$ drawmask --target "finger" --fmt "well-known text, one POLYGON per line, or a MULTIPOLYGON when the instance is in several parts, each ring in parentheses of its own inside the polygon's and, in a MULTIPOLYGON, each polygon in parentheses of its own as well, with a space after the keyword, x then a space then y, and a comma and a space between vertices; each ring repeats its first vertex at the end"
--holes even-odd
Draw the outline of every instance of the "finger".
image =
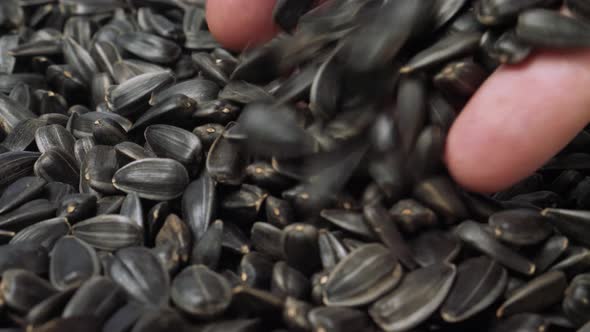
POLYGON ((569 142, 590 121, 590 95, 587 91, 590 84, 590 51, 572 51, 568 52, 541 52, 523 64, 516 66, 505 66, 496 71, 484 84, 466 106, 450 130, 446 150, 446 161, 450 172, 457 182, 470 190, 484 192, 492 192, 502 190, 530 174, 546 162, 569 142))
POLYGON ((262 43, 272 38, 279 30, 272 18, 272 13, 276 0, 208 0, 206 6, 206 17, 209 28, 213 36, 226 47, 235 50, 239 50, 262 43))

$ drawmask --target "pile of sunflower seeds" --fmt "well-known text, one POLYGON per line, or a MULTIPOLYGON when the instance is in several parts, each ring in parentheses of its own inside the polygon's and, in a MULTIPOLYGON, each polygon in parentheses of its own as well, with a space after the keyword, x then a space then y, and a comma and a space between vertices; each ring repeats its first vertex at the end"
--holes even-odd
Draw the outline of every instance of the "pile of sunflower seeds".
POLYGON ((331 0, 312 10, 312 0, 277 0, 273 18, 286 31, 264 45, 237 54, 221 48, 207 29, 203 0, 0 0, 0 331, 60 332, 259 331, 501 331, 590 331, 590 136, 585 130, 543 168, 507 190, 490 195, 465 192, 450 179, 441 160, 446 134, 459 110, 496 67, 523 61, 536 49, 590 47, 590 2, 583 0, 331 0))

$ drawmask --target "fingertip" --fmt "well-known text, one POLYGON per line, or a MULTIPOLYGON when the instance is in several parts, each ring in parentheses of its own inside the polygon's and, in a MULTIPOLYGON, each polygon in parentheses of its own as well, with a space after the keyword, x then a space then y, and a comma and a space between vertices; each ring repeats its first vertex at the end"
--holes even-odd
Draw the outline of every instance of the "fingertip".
POLYGON ((585 91, 590 84, 590 51, 572 51, 570 52, 541 52, 522 65, 501 67, 489 78, 468 103, 453 125, 449 133, 446 147, 445 156, 449 172, 458 183, 469 190, 480 192, 495 192, 506 188, 531 174, 545 163, 568 143, 586 124, 590 118, 590 97, 585 91))
POLYGON ((271 39, 279 30, 273 20, 272 16, 275 0, 208 0, 206 6, 206 17, 209 28, 212 34, 221 44, 230 49, 235 50, 240 50, 250 46, 258 45, 271 39))

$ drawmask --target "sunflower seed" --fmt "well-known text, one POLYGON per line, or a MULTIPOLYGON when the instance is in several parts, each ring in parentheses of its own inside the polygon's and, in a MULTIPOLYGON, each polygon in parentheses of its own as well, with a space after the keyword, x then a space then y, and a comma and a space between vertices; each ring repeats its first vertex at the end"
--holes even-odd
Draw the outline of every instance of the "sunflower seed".
POLYGON ((169 302, 170 288, 170 282, 168 274, 158 260, 147 248, 137 247, 129 247, 118 250, 115 254, 115 259, 109 268, 108 274, 113 280, 134 298, 146 305, 156 307, 162 307, 169 302))
POLYGON ((447 263, 440 263, 413 271, 404 278, 399 286, 376 302, 369 308, 369 313, 373 319, 380 327, 386 331, 404 331, 415 327, 431 315, 442 304, 450 290, 456 276, 456 270, 455 266, 447 263))
POLYGON ((134 222, 127 217, 118 215, 110 215, 106 214, 94 217, 75 224, 72 228, 72 235, 82 240, 97 249, 110 251, 142 243, 143 237, 143 230, 137 226, 134 222))
POLYGON ((169 200, 181 196, 183 191, 189 183, 188 173, 183 165, 172 159, 156 158, 146 158, 131 163, 121 168, 115 172, 112 181, 113 185, 118 189, 128 193, 135 192, 142 198, 154 200, 169 200))
POLYGON ((73 286, 79 286, 86 280, 100 273, 100 263, 97 255, 94 249, 82 241, 72 236, 66 236, 57 241, 51 253, 51 258, 49 272, 49 278, 54 287, 59 290, 63 291, 73 286))

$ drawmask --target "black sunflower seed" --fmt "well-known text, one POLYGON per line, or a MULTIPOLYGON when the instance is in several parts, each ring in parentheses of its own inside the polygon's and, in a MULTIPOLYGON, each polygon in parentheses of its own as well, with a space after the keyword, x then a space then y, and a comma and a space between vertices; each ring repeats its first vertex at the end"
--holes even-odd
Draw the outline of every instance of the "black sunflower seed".
POLYGON ((389 211, 397 225, 404 231, 408 233, 414 233, 423 228, 429 228, 437 225, 437 215, 430 209, 424 206, 418 202, 412 199, 399 200, 396 204, 395 203, 389 211))
MULTIPOLYGON (((125 200, 125 196, 119 195, 109 196, 101 197, 97 202, 97 208, 96 215, 112 214, 116 214, 120 213, 121 208, 124 200, 125 200)), ((134 222, 136 221, 131 220, 134 222)))
POLYGON ((238 270, 238 274, 243 284, 258 289, 269 289, 273 271, 273 261, 266 255, 256 252, 249 252, 242 257, 238 270))
POLYGON ((67 218, 68 222, 75 224, 75 223, 92 217, 97 213, 97 200, 96 196, 88 194, 71 194, 64 197, 61 201, 57 211, 58 216, 67 218))
POLYGON ((241 146, 225 137, 226 133, 234 128, 240 128, 234 123, 229 123, 226 127, 223 134, 217 138, 209 150, 206 161, 206 166, 207 172, 216 182, 225 184, 234 185, 240 184, 245 176, 245 169, 247 165, 247 159, 241 146))
POLYGON ((66 236, 57 241, 51 253, 49 273, 49 279, 55 288, 62 291, 74 286, 79 286, 88 279, 100 273, 100 263, 95 250, 90 246, 77 238, 70 236, 66 236))
POLYGON ((17 269, 11 269, 3 272, 0 287, 3 292, 3 300, 6 306, 25 314, 36 305, 56 292, 50 283, 29 271, 17 269))
POLYGON ((528 314, 518 314, 497 322, 493 327, 492 332, 510 331, 528 331, 532 332, 547 329, 548 325, 549 325, 542 315, 534 314, 526 313, 528 314))
POLYGON ((215 220, 193 247, 193 249, 190 260, 193 265, 203 265, 213 270, 217 268, 220 262, 222 246, 222 241, 224 230, 224 223, 220 220, 215 220))
POLYGON ((590 317, 590 312, 586 303, 588 295, 589 274, 579 274, 570 283, 565 292, 565 295, 562 306, 564 312, 572 322, 578 325, 584 324, 590 317))
POLYGON ((508 278, 506 270, 496 262, 483 256, 469 259, 460 264, 457 269, 457 279, 451 290, 440 311, 443 319, 448 322, 459 322, 469 318, 484 310, 495 302, 502 294, 506 286, 508 278))
POLYGON ((12 231, 17 232, 31 225, 43 220, 54 217, 56 214, 56 205, 45 199, 35 199, 23 204, 10 212, 0 215, 0 229, 7 231, 12 231))
POLYGON ((539 243, 547 238, 552 233, 552 229, 546 218, 540 215, 537 211, 531 210, 507 210, 496 213, 490 216, 489 223, 496 237, 508 243, 518 245, 530 245, 539 243))
POLYGON ((28 119, 18 123, 14 128, 6 137, 2 143, 2 146, 6 147, 9 151, 23 151, 27 149, 35 139, 35 134, 37 130, 45 125, 44 121, 37 119, 28 119))
POLYGON ((30 243, 25 242, 0 246, 0 274, 10 269, 20 269, 30 271, 35 274, 44 274, 48 271, 49 261, 48 250, 36 243, 30 243))
POLYGON ((202 156, 202 145, 200 141, 195 135, 188 131, 177 127, 166 125, 152 125, 146 128, 144 135, 147 143, 152 151, 160 158, 170 158, 178 161, 188 168, 198 169, 202 156))
POLYGON ((455 231, 459 238, 466 243, 496 260, 505 266, 517 272, 527 275, 533 275, 536 270, 536 266, 529 260, 499 242, 495 240, 493 236, 485 231, 482 226, 473 221, 465 221, 458 226, 455 231))
POLYGON ((408 245, 397 228, 393 219, 386 209, 380 206, 367 206, 363 208, 363 214, 365 222, 369 225, 373 232, 391 251, 394 256, 398 258, 405 267, 411 270, 417 267, 417 263, 415 261, 408 245))
POLYGON ((71 228, 66 219, 62 217, 45 220, 31 225, 21 230, 10 240, 10 244, 19 243, 27 243, 40 245, 50 250, 59 239, 69 233, 71 228))
POLYGON ((180 47, 175 43, 155 35, 142 32, 130 32, 119 35, 117 41, 118 46, 139 57, 148 61, 165 64, 175 62, 181 53, 180 47))
POLYGON ((337 331, 365 331, 370 327, 369 318, 365 312, 357 309, 341 307, 318 307, 311 310, 308 315, 308 318, 313 330, 318 331, 336 332, 337 331))
POLYGON ((285 257, 287 264, 297 269, 307 275, 314 271, 321 266, 321 262, 319 254, 318 237, 318 229, 312 225, 297 223, 287 226, 283 231, 282 244, 285 257))
POLYGON ((538 251, 535 256, 533 260, 534 263, 537 268, 537 273, 541 273, 548 269, 569 247, 570 244, 568 239, 564 236, 558 235, 554 235, 545 241, 543 245, 538 251))
POLYGON ((320 258, 324 269, 329 270, 335 266, 341 259, 348 255, 349 251, 345 244, 337 237, 331 232, 324 230, 320 230, 319 233, 318 242, 320 253, 320 258))
POLYGON ((95 276, 87 281, 79 288, 63 310, 62 317, 67 318, 81 316, 87 316, 94 317, 100 322, 99 325, 107 319, 117 308, 125 303, 125 294, 113 281, 105 277, 99 276, 95 276))
POLYGON ((125 129, 115 120, 106 118, 107 119, 99 119, 94 122, 93 135, 94 140, 97 144, 108 145, 113 146, 125 141, 127 138, 127 133, 125 129))
POLYGON ((81 173, 80 184, 85 183, 92 189, 105 194, 116 194, 117 190, 114 185, 112 180, 118 166, 115 149, 111 146, 101 145, 95 145, 87 152, 86 157, 81 166, 81 173))
MULTIPOLYGON (((189 260, 192 247, 192 239, 190 231, 186 223, 174 214, 170 214, 165 220, 155 239, 155 247, 165 246, 169 246, 174 255, 172 260, 165 261, 163 265, 168 266, 170 264, 181 266, 185 265, 189 260)), ((173 268, 169 268, 169 270, 174 270, 173 268)))
POLYGON ((77 290, 77 288, 73 287, 61 292, 53 294, 33 307, 26 316, 27 323, 35 327, 41 325, 59 317, 66 305, 77 290))
POLYGON ((440 263, 413 271, 404 278, 399 286, 376 302, 369 308, 369 313, 373 319, 380 327, 386 331, 404 331, 412 328, 418 325, 430 316, 442 304, 450 290, 456 276, 456 270, 455 266, 447 263, 440 263))
POLYGON ((469 214, 463 202, 455 185, 446 177, 432 177, 419 182, 414 189, 414 195, 416 199, 427 205, 450 221, 458 219, 461 220, 467 218, 469 214))
POLYGON ((20 205, 31 200, 39 196, 47 182, 44 179, 36 177, 24 177, 16 181, 6 188, 0 197, 0 215, 14 209, 20 205))
POLYGON ((516 35, 522 40, 529 44, 540 47, 566 48, 579 47, 586 47, 590 42, 590 35, 588 31, 589 24, 582 20, 562 15, 554 11, 543 9, 531 9, 520 14, 518 18, 518 23, 516 27, 516 35))
POLYGON ((128 193, 133 192, 137 193, 140 197, 153 200, 169 200, 181 196, 183 191, 189 183, 189 178, 186 169, 183 165, 172 159, 158 158, 146 158, 131 163, 121 168, 115 172, 112 181, 113 185, 118 189, 128 193))
POLYGON ((554 270, 545 273, 535 278, 513 292, 510 297, 498 309, 496 313, 497 317, 508 316, 518 313, 536 312, 551 306, 552 305, 561 302, 565 290, 567 286, 567 282, 565 274, 561 271, 554 270))
POLYGON ((112 280, 114 281, 126 291, 135 299, 148 306, 161 307, 168 303, 170 292, 170 282, 168 274, 158 260, 147 248, 137 247, 129 247, 118 250, 115 254, 115 259, 110 266, 108 273, 112 280))
POLYGON ((125 216, 104 214, 80 222, 73 226, 72 230, 72 234, 97 249, 110 251, 134 245, 141 244, 143 240, 143 230, 136 225, 132 220, 125 216))
POLYGON ((562 233, 570 238, 583 244, 589 244, 586 234, 590 228, 590 215, 587 211, 556 209, 544 209, 541 214, 544 216, 549 217, 549 222, 562 233))
POLYGON ((207 318, 214 317, 220 315, 229 307, 232 297, 232 292, 230 287, 225 278, 204 266, 200 265, 193 265, 177 275, 173 281, 171 289, 171 296, 172 300, 181 310, 194 317, 207 318))
POLYGON ((149 99, 152 93, 157 90, 166 87, 174 82, 174 77, 172 73, 168 71, 141 74, 126 81, 109 91, 107 98, 108 107, 115 113, 124 116, 128 116, 137 114, 143 111, 147 110, 149 99))
POLYGON ((420 233, 409 243, 413 258, 420 266, 425 267, 436 263, 453 261, 458 255, 461 249, 461 244, 458 239, 448 233, 445 233, 438 230, 431 230, 420 233))
POLYGON ((182 197, 182 212, 183 218, 189 226, 193 235, 194 241, 198 241, 206 231, 210 223, 215 216, 216 212, 217 199, 216 188, 216 183, 207 172, 203 171, 197 179, 187 185, 182 197))
POLYGON ((282 230, 268 223, 262 222, 255 222, 251 229, 251 235, 250 237, 256 250, 276 260, 283 259, 282 238, 282 230))
POLYGON ((395 256, 383 246, 376 244, 370 244, 359 248, 353 251, 338 264, 334 268, 330 273, 329 277, 324 287, 324 296, 323 300, 326 305, 333 306, 358 306, 370 303, 392 289, 398 284, 402 277, 403 271, 395 256))

